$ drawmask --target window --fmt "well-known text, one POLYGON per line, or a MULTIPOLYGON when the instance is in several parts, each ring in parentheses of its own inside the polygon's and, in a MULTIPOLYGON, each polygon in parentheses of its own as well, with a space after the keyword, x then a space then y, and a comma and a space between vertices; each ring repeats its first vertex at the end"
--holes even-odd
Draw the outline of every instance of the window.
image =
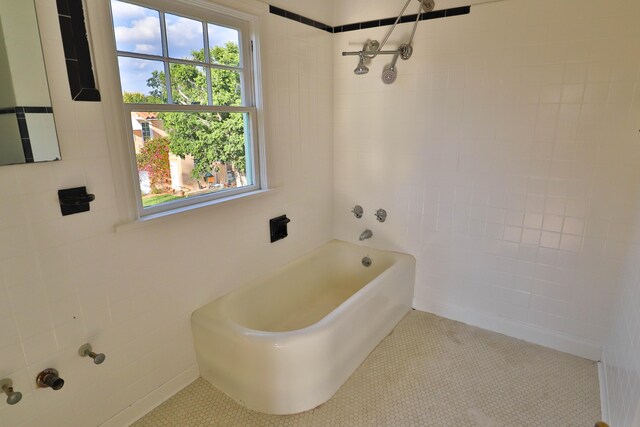
POLYGON ((211 200, 224 198, 260 189, 258 153, 256 133, 257 124, 251 40, 249 22, 237 18, 202 9, 152 0, 127 1, 111 0, 112 16, 124 109, 131 136, 130 149, 138 175, 137 195, 140 215, 144 216, 211 200), (170 5, 171 11, 155 5, 170 5))
POLYGON ((149 123, 145 121, 144 120, 141 124, 142 137, 144 141, 151 139, 151 128, 149 123))

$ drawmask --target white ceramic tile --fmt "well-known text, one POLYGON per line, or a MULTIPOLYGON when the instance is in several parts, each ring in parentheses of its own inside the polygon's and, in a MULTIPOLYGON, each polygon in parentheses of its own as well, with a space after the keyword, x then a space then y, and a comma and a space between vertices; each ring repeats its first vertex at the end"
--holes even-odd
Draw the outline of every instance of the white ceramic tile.
POLYGON ((53 330, 49 330, 39 333, 23 340, 22 343, 25 358, 28 364, 32 365, 40 361, 53 355, 58 349, 55 336, 53 330))
MULTIPOLYGON (((265 106, 275 106, 274 99, 283 101, 287 110, 268 108, 266 130, 279 132, 267 141, 267 159, 279 163, 268 171, 271 184, 279 184, 279 194, 240 204, 204 209, 185 218, 173 218, 160 225, 115 235, 112 228, 118 221, 117 203, 123 202, 114 187, 110 157, 110 146, 124 141, 107 139, 102 103, 73 103, 70 98, 59 32, 47 33, 58 26, 54 0, 37 0, 41 15, 45 53, 63 158, 62 162, 0 168, 0 206, 0 307, 3 311, 1 374, 21 380, 25 398, 9 416, 4 407, 0 415, 0 425, 37 425, 45 420, 52 425, 98 425, 195 363, 190 343, 189 314, 198 307, 241 284, 245 278, 261 274, 331 239, 332 137, 332 51, 330 34, 265 14, 261 19, 261 28, 267 35, 262 42, 265 77, 265 106), (59 188, 84 185, 97 196, 89 213, 61 218, 56 193, 59 188), (287 240, 280 242, 278 256, 268 254, 268 218, 287 212, 296 220, 287 240), (60 367, 67 393, 53 394, 39 391, 31 396, 33 377, 43 367, 60 367), (90 339, 96 350, 107 353, 107 361, 98 368, 76 355, 77 348, 90 339), (97 368, 105 376, 118 379, 107 388, 98 386, 79 398, 78 387, 89 387, 97 368), (198 254, 205 253, 214 240, 230 243, 204 264, 198 254), (281 67, 285 70, 286 97, 281 97, 276 77, 281 67), (142 369, 149 360, 148 351, 159 356, 153 370, 142 369), (246 257, 263 259, 250 269, 245 268, 246 257), (165 342, 177 343, 175 349, 167 353, 165 342), (290 131, 292 117, 296 121, 295 132, 290 131), (182 247, 169 255, 167 247, 182 247)), ((96 69, 101 84, 111 77, 96 69)))
MULTIPOLYGON (((425 198, 422 205, 422 224, 400 221, 409 234, 421 235, 421 248, 417 252, 398 235, 390 243, 417 256, 418 271, 428 270, 431 274, 417 274, 416 297, 492 316, 508 316, 572 340, 587 341, 596 350, 606 340, 606 327, 597 324, 602 307, 608 307, 614 296, 620 262, 634 252, 627 242, 634 239, 628 225, 635 209, 637 191, 627 185, 638 180, 638 156, 629 151, 637 142, 637 122, 628 116, 638 78, 636 61, 623 61, 639 42, 618 30, 619 26, 633 28, 634 5, 621 1, 617 10, 608 9, 614 19, 584 19, 570 7, 548 4, 557 20, 550 23, 548 10, 540 3, 516 0, 472 8, 472 13, 458 20, 423 24, 413 47, 422 64, 412 68, 400 62, 398 82, 408 82, 402 71, 409 68, 418 83, 415 90, 430 90, 429 96, 405 104, 397 100, 404 93, 400 83, 385 87, 377 79, 380 71, 372 67, 366 78, 352 75, 353 61, 338 55, 351 44, 369 37, 379 37, 379 31, 345 33, 335 37, 335 74, 341 78, 333 101, 337 124, 334 133, 335 178, 334 183, 334 230, 338 238, 355 239, 360 229, 349 220, 349 205, 369 198, 373 204, 388 206, 388 212, 401 211, 403 218, 412 218, 413 202, 425 194, 438 194, 438 198, 425 198), (397 150, 406 148, 412 157, 411 165, 421 165, 391 176, 385 163, 359 168, 367 157, 396 158, 397 150), (367 97, 366 121, 352 104, 364 98, 345 89, 359 87, 371 93, 383 90, 388 100, 395 99, 393 118, 385 114, 386 102, 367 97), (397 188, 416 189, 405 194, 409 201, 406 205, 383 193, 372 196, 371 186, 380 185, 387 177, 397 188), (387 140, 413 139, 411 144, 374 143, 374 134, 358 137, 363 124, 392 129, 387 140), (460 101, 457 89, 450 89, 448 77, 459 72, 456 64, 463 64, 464 95, 460 101), (398 132, 396 118, 409 117, 417 109, 422 126, 408 126, 398 132), (484 256, 488 252, 516 262, 515 272, 508 263, 493 264, 484 256), (448 284, 455 282, 474 292, 474 298, 465 297, 448 284), (473 42, 462 43, 448 37, 451 33, 472 35, 473 42), (506 41, 519 54, 494 48, 498 39, 506 41), (462 104, 462 116, 457 116, 448 100, 462 104), (592 21, 598 21, 598 32, 588 30, 592 21), (595 290, 600 298, 582 298, 595 290), (507 286, 522 293, 511 294, 503 290, 507 286), (501 304, 488 303, 484 298, 496 298, 501 304), (535 295, 534 306, 529 306, 529 294, 535 295), (527 22, 527 28, 520 29, 516 22, 527 22), (358 170, 349 176, 343 169, 358 170), (542 37, 530 37, 538 31, 542 37), (461 193, 455 187, 468 189, 461 193)), ((373 224, 374 230, 384 230, 385 225, 373 224)))

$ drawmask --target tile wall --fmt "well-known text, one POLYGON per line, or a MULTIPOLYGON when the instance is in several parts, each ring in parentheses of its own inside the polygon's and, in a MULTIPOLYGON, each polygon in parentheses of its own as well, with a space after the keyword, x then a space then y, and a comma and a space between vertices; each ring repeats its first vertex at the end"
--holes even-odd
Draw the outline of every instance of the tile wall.
MULTIPOLYGON (((332 48, 330 34, 267 14, 266 4, 261 19, 269 183, 277 189, 259 198, 202 209, 117 234, 113 231, 119 216, 108 146, 127 142, 108 139, 102 103, 71 102, 54 0, 37 0, 44 51, 63 159, 56 163, 0 167, 0 378, 11 377, 24 398, 17 406, 0 405, 0 426, 91 426, 104 422, 169 381, 195 367, 189 319, 191 311, 259 274, 269 271, 331 239, 332 185, 332 48), (57 200, 57 189, 84 185, 97 196, 90 213, 61 217, 57 200), (67 384, 59 391, 34 388, 35 377, 41 368, 56 367, 67 384), (284 213, 292 219, 288 238, 270 245, 268 219, 284 213), (77 355, 78 346, 88 341, 108 358, 98 367, 77 355)), ((106 77, 97 68, 98 84, 106 77)))
POLYGON ((606 382, 606 394, 608 402, 609 421, 611 426, 622 427, 635 427, 640 425, 640 318, 638 311, 640 304, 640 246, 636 240, 634 247, 634 255, 630 256, 626 264, 613 310, 613 322, 604 347, 604 355, 606 382))
MULTIPOLYGON (((604 7, 597 1, 511 0, 472 6, 470 15, 423 22, 417 30, 412 59, 398 62, 398 80, 391 86, 383 85, 379 76, 389 58, 375 58, 366 76, 354 76, 355 59, 340 57, 340 51, 360 49, 367 38, 381 39, 385 33, 379 28, 334 35, 334 235, 353 242, 366 227, 374 230, 373 245, 409 252, 417 258, 415 307, 597 360, 607 335, 615 289, 630 249, 628 236, 638 234, 631 226, 637 200, 640 163, 637 83, 640 69, 637 1, 617 0, 604 7), (390 217, 384 225, 376 222, 372 212, 381 207, 387 209, 390 217), (365 220, 356 220, 349 211, 357 203, 365 207, 365 220)), ((389 40, 392 47, 407 39, 412 25, 404 24, 389 40)))

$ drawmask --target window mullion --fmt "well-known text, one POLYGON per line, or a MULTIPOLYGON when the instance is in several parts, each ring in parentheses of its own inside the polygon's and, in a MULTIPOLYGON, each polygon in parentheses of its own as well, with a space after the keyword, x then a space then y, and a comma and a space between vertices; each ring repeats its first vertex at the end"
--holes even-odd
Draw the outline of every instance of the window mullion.
POLYGON ((256 114, 257 108, 253 106, 219 106, 193 105, 171 104, 143 104, 125 103, 124 106, 126 111, 131 112, 200 112, 243 113, 256 114))
POLYGON ((166 26, 165 15, 164 10, 159 10, 160 18, 161 38, 163 53, 163 58, 165 73, 165 81, 167 97, 167 104, 173 104, 171 86, 170 65, 168 59, 168 46, 166 26))
POLYGON ((205 67, 206 79, 208 99, 208 105, 213 105, 212 81, 211 70, 210 66, 211 62, 209 44, 208 30, 208 26, 207 22, 202 22, 203 27, 204 43, 204 60, 207 65, 205 67))

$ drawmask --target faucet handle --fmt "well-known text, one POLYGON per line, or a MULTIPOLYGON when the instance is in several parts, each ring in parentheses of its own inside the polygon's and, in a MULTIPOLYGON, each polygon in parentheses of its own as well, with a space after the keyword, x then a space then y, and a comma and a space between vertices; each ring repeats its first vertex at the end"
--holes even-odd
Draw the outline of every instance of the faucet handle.
POLYGON ((363 208, 359 205, 356 205, 351 211, 357 219, 363 218, 362 217, 364 212, 363 208))
POLYGON ((22 397, 22 393, 13 390, 13 384, 12 379, 6 378, 1 380, 0 381, 0 388, 7 396, 6 402, 10 405, 14 405, 21 401, 22 397))
POLYGON ((386 210, 382 209, 378 209, 375 213, 375 216, 378 221, 382 223, 386 221, 387 217, 387 213, 386 210))
POLYGON ((90 343, 86 343, 79 348, 78 352, 80 356, 84 357, 88 357, 92 358, 95 364, 100 364, 104 362, 106 358, 105 354, 101 353, 95 353, 92 351, 92 347, 90 343))

